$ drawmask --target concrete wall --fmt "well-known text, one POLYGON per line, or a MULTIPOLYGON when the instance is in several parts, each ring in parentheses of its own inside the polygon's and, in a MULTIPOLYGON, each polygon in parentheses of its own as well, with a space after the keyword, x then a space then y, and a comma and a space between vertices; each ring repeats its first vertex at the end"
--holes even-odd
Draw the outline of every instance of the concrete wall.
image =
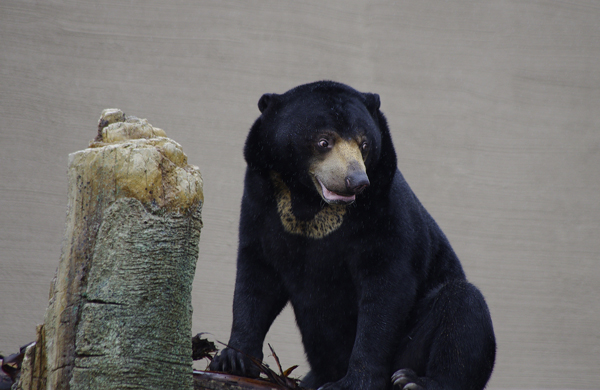
MULTIPOLYGON (((455 246, 469 278, 482 289, 490 305, 498 340, 498 360, 489 389, 600 389, 600 3, 591 0, 565 1, 337 1, 131 1, 61 0, 47 2, 2 0, 0 4, 0 352, 10 353, 34 338, 35 324, 42 322, 50 281, 58 264, 66 207, 66 170, 68 153, 87 147, 102 108, 115 107, 147 119, 182 144, 192 163, 201 167, 205 182, 204 226, 194 290, 194 332, 207 331, 224 341, 228 340, 237 238, 237 225, 244 167, 241 150, 246 133, 258 113, 256 103, 263 92, 283 92, 297 84, 329 78, 381 95, 404 175, 455 246)), ((297 332, 288 309, 271 329, 270 340, 285 366, 304 362, 297 332)))

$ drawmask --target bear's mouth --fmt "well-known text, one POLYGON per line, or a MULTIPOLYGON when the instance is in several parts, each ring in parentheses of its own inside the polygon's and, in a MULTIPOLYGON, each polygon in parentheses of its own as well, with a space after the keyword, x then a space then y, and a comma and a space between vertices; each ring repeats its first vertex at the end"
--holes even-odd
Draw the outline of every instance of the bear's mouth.
POLYGON ((323 184, 319 178, 315 176, 316 181, 320 184, 321 189, 320 193, 323 199, 327 202, 331 204, 349 204, 355 201, 355 194, 349 195, 338 193, 330 190, 323 184))

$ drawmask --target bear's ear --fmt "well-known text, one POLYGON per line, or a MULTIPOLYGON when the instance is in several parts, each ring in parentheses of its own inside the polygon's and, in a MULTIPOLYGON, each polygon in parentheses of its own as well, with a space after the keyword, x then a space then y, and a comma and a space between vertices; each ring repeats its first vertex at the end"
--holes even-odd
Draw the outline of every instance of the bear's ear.
POLYGON ((273 93, 267 93, 262 95, 258 102, 258 107, 261 113, 271 104, 278 95, 273 93))
POLYGON ((370 93, 363 93, 363 94, 365 101, 365 105, 369 111, 370 112, 374 115, 380 107, 380 98, 378 94, 370 93))

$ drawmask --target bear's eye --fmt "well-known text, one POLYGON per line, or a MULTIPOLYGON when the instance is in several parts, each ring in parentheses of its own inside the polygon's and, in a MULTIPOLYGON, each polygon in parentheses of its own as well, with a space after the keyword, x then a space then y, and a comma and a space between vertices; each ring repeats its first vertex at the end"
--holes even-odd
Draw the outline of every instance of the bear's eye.
POLYGON ((329 147, 329 141, 325 139, 320 139, 318 142, 318 146, 325 149, 329 147))
POLYGON ((365 140, 363 143, 362 141, 360 148, 362 152, 366 152, 367 151, 369 146, 367 142, 365 140))

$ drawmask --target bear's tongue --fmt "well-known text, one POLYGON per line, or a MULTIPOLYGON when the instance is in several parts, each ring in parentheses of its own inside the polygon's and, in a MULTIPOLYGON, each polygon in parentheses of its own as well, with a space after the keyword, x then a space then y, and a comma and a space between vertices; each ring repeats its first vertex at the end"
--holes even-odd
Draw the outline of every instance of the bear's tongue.
POLYGON ((327 189, 319 179, 318 181, 322 188, 322 193, 324 198, 329 201, 341 201, 347 203, 353 202, 355 199, 355 195, 347 196, 336 193, 327 189))

